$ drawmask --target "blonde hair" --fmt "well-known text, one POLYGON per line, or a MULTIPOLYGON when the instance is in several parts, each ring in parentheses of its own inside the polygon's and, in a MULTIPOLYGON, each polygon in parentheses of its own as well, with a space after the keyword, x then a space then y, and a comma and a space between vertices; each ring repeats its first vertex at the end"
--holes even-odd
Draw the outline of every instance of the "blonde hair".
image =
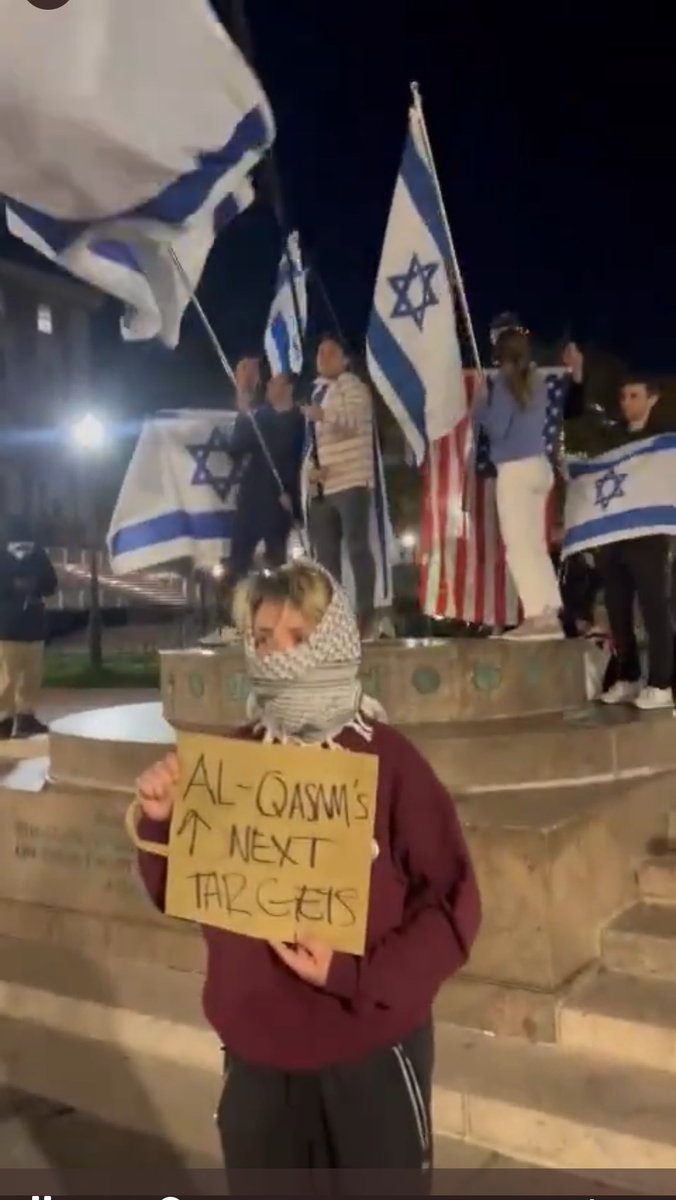
POLYGON ((294 562, 273 570, 259 572, 242 581, 235 589, 232 604, 232 615, 236 628, 243 634, 252 627, 257 610, 264 601, 270 600, 282 604, 288 603, 301 612, 305 620, 317 626, 327 611, 333 597, 331 582, 326 574, 310 564, 294 562))

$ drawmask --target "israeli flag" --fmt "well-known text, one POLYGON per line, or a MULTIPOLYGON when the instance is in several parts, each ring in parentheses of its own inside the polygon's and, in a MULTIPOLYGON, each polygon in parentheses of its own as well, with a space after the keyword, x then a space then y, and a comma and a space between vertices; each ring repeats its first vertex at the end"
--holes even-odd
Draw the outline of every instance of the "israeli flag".
POLYGON ((303 371, 303 344, 307 322, 308 306, 306 274, 303 268, 299 237, 296 231, 288 236, 279 266, 275 293, 268 319, 264 340, 265 350, 272 375, 291 372, 297 375, 303 371))
MULTIPOLYGON (((390 516, 383 459, 378 435, 374 422, 373 433, 374 476, 373 502, 370 509, 369 539, 376 566, 375 609, 385 609, 391 606, 393 599, 392 565, 396 556, 396 542, 390 516)), ((304 466, 301 477, 302 504, 306 519, 307 538, 309 543, 309 532, 308 521, 310 498, 308 482, 310 468, 314 464, 309 426, 308 428, 304 466)), ((342 552, 342 583, 353 605, 356 599, 354 579, 347 549, 343 539, 342 552)), ((312 403, 321 405, 330 385, 329 381, 320 378, 315 381, 312 394, 312 403)))
POLYGON ((189 558, 197 567, 210 568, 228 557, 238 490, 240 469, 229 457, 228 446, 236 418, 236 413, 193 410, 175 410, 160 413, 145 422, 125 477, 113 515, 108 536, 108 545, 113 572, 121 574, 158 567, 182 558, 189 558))
POLYGON ((565 533, 562 551, 563 557, 604 544, 654 534, 676 535, 676 434, 664 434, 645 439, 588 460, 572 459, 568 461, 569 480, 565 510, 565 533))
POLYGON ((450 270, 453 255, 444 224, 432 163, 428 160, 419 117, 413 108, 409 115, 409 130, 388 222, 367 335, 367 363, 372 380, 395 417, 419 464, 423 461, 428 443, 447 435, 466 413, 466 400, 450 270))
POLYGON ((71 0, 57 11, 45 12, 27 2, 0 1, 3 31, 0 40, 0 197, 5 196, 9 231, 74 275, 120 299, 127 307, 123 335, 136 339, 158 336, 169 346, 176 346, 190 289, 196 288, 217 232, 253 200, 249 174, 274 140, 273 117, 260 84, 214 15, 208 0, 71 0), (171 255, 173 251, 185 273, 185 280, 171 255))

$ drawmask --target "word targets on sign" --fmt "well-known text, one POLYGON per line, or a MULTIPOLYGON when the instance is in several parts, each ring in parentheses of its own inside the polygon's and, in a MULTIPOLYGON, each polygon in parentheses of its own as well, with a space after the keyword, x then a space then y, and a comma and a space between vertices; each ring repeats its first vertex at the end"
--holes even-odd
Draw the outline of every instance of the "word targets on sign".
POLYGON ((173 811, 170 835, 166 906, 168 914, 269 941, 291 941, 304 932, 335 950, 360 955, 364 952, 372 859, 372 846, 379 765, 376 756, 346 751, 242 741, 203 734, 179 733, 177 746, 181 770, 178 798, 173 811))

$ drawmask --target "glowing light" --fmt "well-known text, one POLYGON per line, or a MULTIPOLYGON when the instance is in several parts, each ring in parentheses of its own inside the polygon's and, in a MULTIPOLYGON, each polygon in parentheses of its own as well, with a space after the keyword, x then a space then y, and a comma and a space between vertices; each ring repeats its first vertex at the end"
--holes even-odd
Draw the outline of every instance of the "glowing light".
POLYGON ((107 430, 103 420, 89 412, 73 424, 71 428, 71 435, 73 443, 81 450, 88 451, 98 451, 102 448, 106 440, 107 430))

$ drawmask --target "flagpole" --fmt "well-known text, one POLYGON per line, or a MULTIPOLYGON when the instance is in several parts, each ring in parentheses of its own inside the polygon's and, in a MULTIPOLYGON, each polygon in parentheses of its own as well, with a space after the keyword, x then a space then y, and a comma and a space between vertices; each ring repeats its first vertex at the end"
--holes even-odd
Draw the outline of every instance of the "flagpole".
MULTIPOLYGON (((452 274, 451 283, 457 290, 470 342, 475 368, 482 380, 484 374, 462 275, 452 236, 427 129, 419 86, 417 82, 411 82, 411 90, 414 109, 418 120, 428 166, 435 188, 442 220, 450 249, 452 274)), ((469 512, 469 468, 474 446, 474 440, 472 436, 467 439, 464 463, 464 476, 462 489, 461 508, 463 512, 469 512)))
POLYGON ((181 279, 190 301, 195 309, 208 336, 227 377, 236 387, 236 376, 208 317, 196 294, 191 281, 173 247, 169 246, 169 255, 175 268, 181 279))
MULTIPOLYGON (((182 281, 190 300, 198 315, 209 338, 226 375, 236 387, 237 383, 235 374, 212 325, 196 294, 190 279, 174 249, 170 245, 169 255, 182 281)), ((285 489, 264 438, 256 421, 253 414, 249 411, 248 415, 253 427, 262 452, 277 484, 281 495, 285 495, 285 489)))
MULTIPOLYGON (((293 265, 288 246, 289 229, 286 217, 280 178, 273 149, 271 148, 262 166, 267 168, 267 176, 271 194, 272 206, 284 239, 284 253, 289 271, 289 279, 294 312, 303 359, 305 359, 305 340, 303 335, 299 302, 294 274, 293 265)), ((253 70, 255 57, 252 37, 243 0, 232 0, 230 7, 231 26, 235 40, 244 56, 253 70)), ((315 468, 319 470, 320 464, 316 430, 314 424, 310 422, 310 451, 315 468)), ((317 487, 317 498, 323 498, 323 488, 320 483, 317 487)))
POLYGON ((476 369, 483 374, 478 345, 475 335, 462 275, 457 257, 434 160, 425 119, 419 86, 416 81, 410 84, 414 109, 418 119, 429 170, 434 183, 445 232, 450 250, 452 274, 452 282, 457 290, 469 338, 476 369))

